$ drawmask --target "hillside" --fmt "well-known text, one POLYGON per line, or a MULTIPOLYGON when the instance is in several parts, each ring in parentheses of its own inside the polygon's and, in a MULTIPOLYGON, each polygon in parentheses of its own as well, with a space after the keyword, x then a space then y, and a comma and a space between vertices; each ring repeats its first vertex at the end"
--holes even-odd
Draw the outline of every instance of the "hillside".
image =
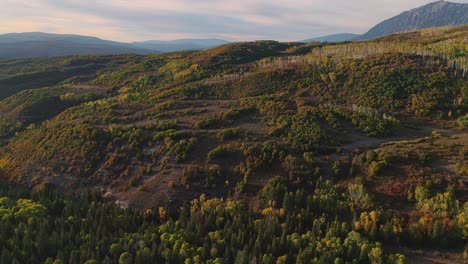
POLYGON ((468 24, 468 4, 447 2, 448 1, 438 1, 402 13, 396 16, 386 20, 378 24, 372 28, 358 39, 364 40, 373 39, 394 33, 417 29, 454 25, 459 25, 468 24))
POLYGON ((466 253, 468 217, 468 115, 468 26, 424 29, 392 35, 366 42, 338 43, 283 43, 272 41, 232 43, 205 50, 146 55, 84 56, 0 61, 0 199, 1 261, 8 263, 117 263, 406 263, 463 263, 466 253))
POLYGON ((55 86, 62 83, 88 80, 94 78, 96 72, 106 69, 108 70, 115 69, 139 57, 135 55, 123 55, 119 56, 89 56, 83 57, 77 56, 48 58, 8 60, 0 61, 0 100, 26 89, 31 89, 55 86))

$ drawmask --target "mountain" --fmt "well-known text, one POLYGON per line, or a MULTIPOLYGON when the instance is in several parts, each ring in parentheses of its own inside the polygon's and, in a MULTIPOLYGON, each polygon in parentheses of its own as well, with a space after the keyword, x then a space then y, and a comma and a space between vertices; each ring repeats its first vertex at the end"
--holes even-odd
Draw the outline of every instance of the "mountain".
POLYGON ((10 43, 33 42, 60 41, 64 41, 83 44, 105 45, 116 46, 128 46, 128 44, 113 41, 103 40, 96 37, 78 35, 68 34, 55 34, 39 32, 28 32, 24 33, 9 33, 0 35, 0 43, 10 43))
POLYGON ((378 24, 372 28, 366 33, 362 35, 349 33, 334 34, 321 37, 307 39, 302 41, 303 43, 318 42, 341 42, 357 40, 366 40, 378 38, 389 34, 411 30, 452 25, 459 25, 468 24, 468 4, 458 3, 453 3, 445 1, 437 1, 412 10, 406 11, 395 17, 386 20, 378 24))
POLYGON ((186 50, 203 50, 225 44, 229 43, 228 41, 219 39, 183 39, 168 41, 162 41, 154 40, 139 42, 127 43, 105 40, 95 37, 67 34, 53 34, 38 32, 30 32, 28 33, 11 33, 0 35, 0 58, 5 58, 9 59, 14 58, 51 57, 74 55, 107 55, 130 54, 146 54, 153 53, 170 52, 186 50))
POLYGON ((229 43, 230 42, 225 40, 219 39, 178 39, 180 40, 161 41, 157 40, 153 40, 140 42, 135 42, 131 44, 135 45, 135 46, 143 49, 160 51, 161 52, 172 52, 186 50, 203 50, 229 43))
POLYGON ((46 57, 52 57, 73 55, 94 54, 104 55, 105 54, 146 54, 154 52, 137 47, 130 44, 104 40, 94 37, 65 34, 51 34, 39 32, 32 32, 28 33, 12 33, 0 35, 0 58, 8 58, 6 59, 17 58, 46 57))
POLYGON ((350 33, 342 33, 340 34, 336 34, 320 37, 312 38, 301 41, 299 41, 303 43, 318 42, 340 42, 351 41, 360 37, 362 35, 350 33))
POLYGON ((392 18, 386 20, 376 25, 366 33, 359 38, 361 40, 366 40, 381 37, 393 33, 417 29, 450 25, 457 25, 468 24, 468 4, 458 3, 453 3, 445 1, 437 1, 402 13, 392 18))
POLYGON ((0 59, 22 58, 51 57, 75 55, 88 55, 95 54, 93 55, 132 54, 148 54, 153 52, 137 48, 113 46, 106 45, 88 44, 75 43, 66 41, 30 41, 32 42, 10 43, 0 43, 0 59))

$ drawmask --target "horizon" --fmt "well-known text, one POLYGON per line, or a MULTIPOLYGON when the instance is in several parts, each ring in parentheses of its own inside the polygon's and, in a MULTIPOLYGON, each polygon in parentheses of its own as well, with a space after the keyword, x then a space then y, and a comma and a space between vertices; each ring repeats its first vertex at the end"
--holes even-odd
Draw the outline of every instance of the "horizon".
MULTIPOLYGON (((102 39, 123 42, 134 42, 154 40, 163 41, 185 39, 219 39, 231 41, 271 40, 284 41, 298 41, 312 38, 344 33, 363 34, 377 23, 406 11, 436 1, 428 0, 415 0, 410 2, 403 0, 390 1, 386 0, 374 1, 364 0, 351 2, 343 0, 326 1, 322 0, 305 1, 301 0, 279 0, 272 2, 264 0, 252 1, 243 0, 235 1, 212 1, 174 0, 169 3, 144 0, 137 0, 130 3, 121 0, 110 3, 100 2, 68 0, 64 1, 50 0, 20 1, 7 0, 0 4, 0 34, 40 32, 54 34, 66 34, 96 37, 102 39), (360 10, 376 10, 370 14, 365 14, 366 18, 362 19, 363 14, 360 10)), ((461 0, 454 3, 468 3, 468 0, 461 0)))
POLYGON ((164 40, 156 39, 152 39, 137 41, 118 41, 110 39, 101 38, 97 36, 89 35, 83 35, 71 33, 55 33, 51 32, 33 31, 27 31, 25 32, 12 32, 0 33, 0 36, 4 35, 23 34, 44 34, 51 35, 72 36, 84 37, 97 38, 105 41, 109 41, 132 44, 130 43, 152 42, 152 41, 159 42, 157 41, 164 42, 178 41, 187 40, 216 40, 234 42, 236 41, 234 40, 215 38, 184 38, 172 39, 164 40))

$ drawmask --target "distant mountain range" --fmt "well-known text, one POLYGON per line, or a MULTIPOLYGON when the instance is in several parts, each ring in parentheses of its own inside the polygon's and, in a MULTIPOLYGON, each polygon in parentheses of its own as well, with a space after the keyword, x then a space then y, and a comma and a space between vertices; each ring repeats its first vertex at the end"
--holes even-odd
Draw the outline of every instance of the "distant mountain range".
POLYGON ((184 50, 202 50, 207 49, 225 44, 230 43, 229 41, 220 39, 178 39, 180 40, 164 41, 154 40, 138 42, 131 43, 135 46, 144 49, 153 51, 164 52, 172 52, 184 50))
POLYGON ((336 34, 320 37, 312 38, 301 41, 299 41, 305 43, 316 42, 339 42, 350 41, 360 37, 362 35, 350 33, 343 33, 341 34, 336 34))
POLYGON ((386 20, 378 24, 372 28, 366 33, 362 35, 346 33, 330 35, 317 38, 313 38, 302 41, 306 43, 311 42, 340 42, 358 40, 368 40, 378 38, 389 34, 411 30, 450 25, 457 25, 468 24, 468 4, 447 2, 448 1, 438 1, 401 13, 401 14, 386 20))
POLYGON ((149 41, 126 43, 105 40, 94 37, 65 34, 53 34, 38 32, 32 32, 28 33, 12 33, 0 35, 0 58, 8 59, 13 58, 46 57, 52 57, 72 55, 89 54, 144 54, 179 51, 184 50, 202 50, 229 43, 229 41, 218 39, 184 39, 169 41, 149 41))
POLYGON ((13 33, 0 35, 0 58, 17 58, 40 57, 52 57, 85 54, 125 54, 129 53, 140 54, 147 54, 152 52, 129 44, 104 40, 94 37, 74 35, 51 34, 38 32, 32 32, 30 33, 13 33))
MULTIPOLYGON (((228 43, 230 41, 219 39, 184 39, 169 41, 154 40, 138 42, 126 43, 104 40, 94 37, 75 35, 52 34, 37 32, 29 33, 12 33, 0 35, 0 59, 11 58, 46 57, 88 54, 143 54, 169 52, 185 50, 204 50, 228 43)), ((379 23, 363 35, 348 33, 337 34, 304 40, 300 42, 339 42, 359 40, 368 40, 399 32, 423 28, 451 25, 468 24, 468 4, 454 3, 443 1, 438 1, 402 13, 399 15, 379 23)))

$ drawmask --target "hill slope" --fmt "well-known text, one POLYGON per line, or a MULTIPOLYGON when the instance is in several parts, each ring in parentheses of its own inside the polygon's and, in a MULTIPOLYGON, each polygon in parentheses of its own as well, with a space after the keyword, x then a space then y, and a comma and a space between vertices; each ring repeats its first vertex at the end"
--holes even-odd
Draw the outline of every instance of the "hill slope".
POLYGON ((384 36, 393 33, 417 29, 443 26, 450 25, 457 25, 468 24, 468 4, 457 3, 453 3, 445 1, 439 1, 414 9, 404 12, 399 15, 379 23, 359 38, 363 40, 372 39, 384 36))
POLYGON ((435 261, 441 263, 463 263, 463 251, 467 242, 468 174, 468 79, 467 46, 468 26, 426 29, 387 36, 374 41, 335 44, 317 43, 308 44, 265 41, 228 44, 207 50, 150 55, 104 56, 82 56, 47 59, 28 59, 0 62, 0 76, 17 86, 18 90, 8 90, 0 104, 0 200, 2 261, 6 263, 51 263, 56 259, 66 263, 197 263, 248 263, 253 260, 263 263, 392 263, 435 261), (60 69, 76 73, 49 79, 51 87, 34 86, 33 80, 41 81, 45 75, 35 74, 60 69), (6 186, 4 182, 22 185, 38 192, 31 193, 6 186), (54 190, 64 193, 78 193, 80 197, 58 195, 54 190), (25 89, 23 79, 33 88, 25 89))
MULTIPOLYGON (((29 184, 28 174, 45 182, 56 183, 55 175, 68 171, 61 185, 78 180, 77 174, 98 185, 103 184, 123 202, 144 207, 161 203, 164 199, 172 197, 195 197, 201 190, 194 187, 188 191, 182 186, 190 183, 182 177, 189 164, 194 163, 203 171, 215 163, 227 174, 209 185, 204 178, 194 178, 195 186, 217 185, 226 179, 241 186, 262 186, 267 178, 260 172, 245 182, 231 170, 239 160, 227 162, 207 154, 217 148, 231 148, 246 141, 245 146, 262 144, 270 140, 280 143, 293 155, 304 152, 330 153, 336 148, 343 148, 348 136, 336 127, 347 127, 352 123, 352 129, 369 136, 387 136, 392 134, 393 117, 402 120, 417 120, 426 116, 446 116, 449 111, 454 119, 466 111, 465 90, 466 83, 459 75, 467 70, 463 43, 467 27, 435 29, 416 32, 402 38, 382 39, 375 42, 320 46, 268 41, 229 44, 204 51, 145 56, 78 58, 70 61, 58 62, 68 66, 60 69, 74 73, 73 79, 67 80, 70 76, 51 81, 49 85, 85 85, 114 91, 110 97, 90 103, 80 104, 58 114, 54 111, 51 119, 32 130, 26 130, 9 139, 4 155, 3 171, 8 178, 29 184), (392 116, 392 118, 375 120, 353 114, 353 105, 372 111, 380 111, 379 117, 392 116), (307 119, 303 114, 311 115, 323 125, 317 127, 298 127, 307 119), (140 200, 138 186, 147 186, 153 198, 140 200), (320 118, 333 113, 343 115, 343 120, 331 122, 320 118), (179 188, 170 189, 161 187, 162 182, 173 181, 179 188), (162 161, 169 166, 163 170, 159 167, 162 161), (337 109, 327 109, 326 104, 336 105, 337 109), (430 57, 442 59, 425 62, 430 57), (458 69, 456 75, 450 67, 458 69), (133 155, 140 157, 134 161, 133 155)), ((4 78, 6 89, 16 82, 20 85, 32 84, 37 73, 33 68, 22 75, 4 78)), ((222 194, 233 190, 232 185, 212 189, 214 193, 222 194)), ((9 129, 7 125, 16 123, 10 118, 3 131, 21 131, 25 125, 9 129)), ((19 99, 6 98, 6 106, 19 99)), ((14 90, 4 95, 15 97, 14 90)), ((26 87, 18 86, 18 92, 26 87)), ((41 81, 44 75, 37 75, 41 81)))

